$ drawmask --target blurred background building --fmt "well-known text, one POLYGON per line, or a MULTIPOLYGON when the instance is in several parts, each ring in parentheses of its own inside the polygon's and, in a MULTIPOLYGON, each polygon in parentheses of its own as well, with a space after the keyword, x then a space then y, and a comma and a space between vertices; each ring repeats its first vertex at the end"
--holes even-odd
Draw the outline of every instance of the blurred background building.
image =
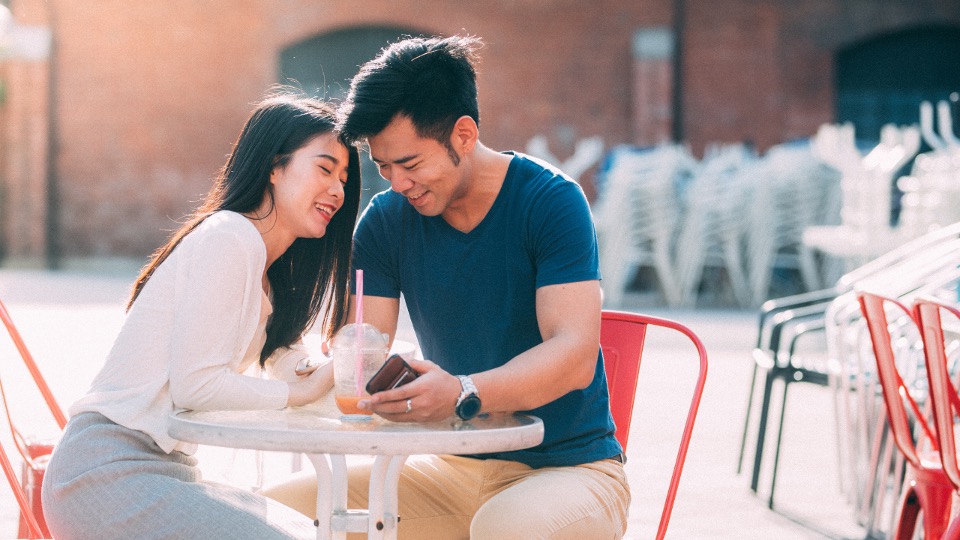
MULTIPOLYGON (((534 137, 561 161, 574 154, 577 142, 597 137, 607 149, 620 145, 647 146, 666 141, 683 142, 698 156, 713 143, 743 142, 760 151, 785 141, 812 136, 823 123, 852 121, 860 138, 877 140, 882 123, 916 124, 920 100, 956 100, 960 85, 960 2, 949 0, 487 0, 472 2, 409 0, 169 0, 162 2, 35 0, 7 0, 2 26, 0 73, 0 254, 7 259, 54 266, 72 257, 143 257, 159 245, 208 189, 253 103, 274 83, 294 81, 308 91, 327 98, 342 98, 357 67, 399 36, 471 34, 485 39, 479 82, 482 140, 495 149, 524 149, 534 137)), ((589 198, 593 196, 592 169, 579 175, 589 198)), ((366 184, 376 191, 386 185, 369 173, 366 184)))

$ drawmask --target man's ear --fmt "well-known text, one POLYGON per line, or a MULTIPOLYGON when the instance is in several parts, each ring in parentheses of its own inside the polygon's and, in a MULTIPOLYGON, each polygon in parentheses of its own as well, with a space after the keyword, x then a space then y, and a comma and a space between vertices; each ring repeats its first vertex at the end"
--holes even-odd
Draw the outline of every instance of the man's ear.
POLYGON ((451 135, 450 143, 452 148, 460 155, 463 155, 472 152, 476 145, 479 136, 479 132, 477 124, 470 116, 464 115, 459 118, 454 125, 451 135))

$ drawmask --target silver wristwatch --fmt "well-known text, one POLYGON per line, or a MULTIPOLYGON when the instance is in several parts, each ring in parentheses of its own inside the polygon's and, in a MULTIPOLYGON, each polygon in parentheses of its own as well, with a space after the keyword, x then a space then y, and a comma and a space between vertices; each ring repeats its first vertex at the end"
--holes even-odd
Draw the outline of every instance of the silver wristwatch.
POLYGON ((469 420, 473 418, 480 412, 481 406, 481 402, 478 391, 472 380, 469 376, 458 375, 462 389, 457 401, 455 408, 457 416, 463 420, 469 420))

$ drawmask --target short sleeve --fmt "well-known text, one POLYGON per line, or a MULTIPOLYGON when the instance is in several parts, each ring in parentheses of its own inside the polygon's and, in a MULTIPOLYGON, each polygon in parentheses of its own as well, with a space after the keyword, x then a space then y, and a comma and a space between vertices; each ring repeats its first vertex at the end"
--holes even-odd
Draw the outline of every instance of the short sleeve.
MULTIPOLYGON (((364 295, 399 298, 401 293, 399 274, 399 252, 401 248, 401 235, 399 229, 399 211, 395 201, 391 201, 392 192, 384 192, 374 198, 359 220, 354 236, 353 270, 362 269, 364 277, 364 295)), ((352 281, 351 288, 355 294, 356 283, 352 281)))
POLYGON ((569 180, 553 184, 534 196, 529 225, 530 242, 533 247, 537 268, 536 287, 600 279, 598 247, 596 233, 589 205, 579 185, 569 180))

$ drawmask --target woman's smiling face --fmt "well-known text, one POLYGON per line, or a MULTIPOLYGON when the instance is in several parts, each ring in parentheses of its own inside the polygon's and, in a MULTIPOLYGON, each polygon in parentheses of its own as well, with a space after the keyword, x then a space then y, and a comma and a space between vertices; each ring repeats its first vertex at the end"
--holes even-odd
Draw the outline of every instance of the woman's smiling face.
POLYGON ((271 173, 270 182, 273 188, 274 208, 277 220, 276 225, 294 238, 318 238, 323 236, 333 216, 343 203, 349 156, 347 149, 333 132, 317 135, 293 153, 285 165, 275 167, 271 173))

